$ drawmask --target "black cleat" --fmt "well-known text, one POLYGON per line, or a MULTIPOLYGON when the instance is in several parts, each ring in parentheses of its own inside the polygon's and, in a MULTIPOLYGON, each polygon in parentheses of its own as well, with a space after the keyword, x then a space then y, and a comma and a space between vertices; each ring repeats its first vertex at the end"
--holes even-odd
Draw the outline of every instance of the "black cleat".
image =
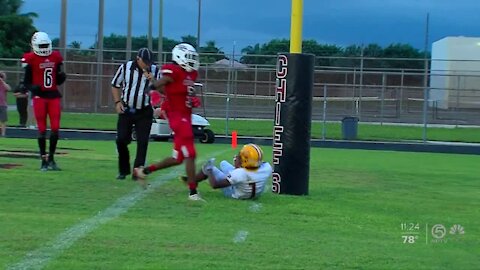
POLYGON ((125 180, 126 176, 126 174, 121 174, 121 173, 117 175, 116 179, 119 180, 125 180))
POLYGON ((56 162, 52 160, 52 162, 51 160, 48 164, 48 169, 54 171, 61 171, 61 169, 57 166, 56 162))
POLYGON ((48 171, 48 162, 46 160, 42 160, 41 165, 41 166, 40 170, 43 171, 48 171))

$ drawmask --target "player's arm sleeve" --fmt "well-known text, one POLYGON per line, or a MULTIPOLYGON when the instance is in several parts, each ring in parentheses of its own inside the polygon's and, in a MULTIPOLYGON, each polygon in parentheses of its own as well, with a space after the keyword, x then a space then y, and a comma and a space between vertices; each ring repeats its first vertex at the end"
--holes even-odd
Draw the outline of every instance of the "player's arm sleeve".
POLYGON ((63 64, 62 62, 61 62, 57 64, 57 68, 56 81, 57 85, 61 85, 65 82, 67 77, 66 73, 62 70, 63 64))
POLYGON ((39 85, 34 85, 33 82, 33 74, 32 69, 30 65, 24 62, 22 65, 24 67, 24 71, 23 86, 24 88, 32 93, 32 96, 37 96, 40 92, 41 90, 39 85))
POLYGON ((165 66, 163 66, 160 70, 158 75, 155 76, 159 78, 153 83, 149 86, 151 90, 155 90, 161 93, 162 94, 164 94, 164 86, 174 81, 174 72, 169 68, 165 66))
POLYGON ((168 65, 163 65, 160 69, 161 76, 169 76, 173 78, 174 74, 174 72, 172 68, 168 65))
POLYGON ((159 73, 159 82, 163 82, 163 85, 161 86, 164 86, 169 83, 176 81, 176 74, 172 68, 167 65, 168 66, 162 66, 159 73))
POLYGON ((124 77, 125 69, 124 71, 125 65, 120 65, 120 66, 114 76, 111 83, 112 87, 120 89, 121 88, 123 83, 124 83, 124 77))
POLYGON ((24 69, 24 73, 23 84, 28 87, 29 86, 31 85, 33 80, 32 79, 32 70, 31 66, 25 63, 23 65, 24 69))

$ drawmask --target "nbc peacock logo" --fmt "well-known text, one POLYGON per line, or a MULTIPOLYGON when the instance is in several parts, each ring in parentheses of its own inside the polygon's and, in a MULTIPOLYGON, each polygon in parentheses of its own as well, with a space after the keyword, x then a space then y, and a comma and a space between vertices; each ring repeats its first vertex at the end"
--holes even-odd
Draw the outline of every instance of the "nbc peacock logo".
POLYGON ((459 224, 454 224, 450 229, 449 233, 453 235, 461 235, 465 234, 465 230, 463 226, 459 224))

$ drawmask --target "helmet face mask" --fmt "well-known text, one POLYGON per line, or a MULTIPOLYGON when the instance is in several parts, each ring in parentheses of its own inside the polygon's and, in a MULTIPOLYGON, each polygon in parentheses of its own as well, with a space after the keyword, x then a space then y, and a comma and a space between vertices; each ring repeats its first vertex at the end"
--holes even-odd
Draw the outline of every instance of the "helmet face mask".
POLYGON ((241 167, 247 169, 253 170, 257 169, 261 165, 263 157, 263 152, 261 148, 257 145, 253 144, 248 144, 244 146, 243 146, 241 150, 240 149, 239 157, 241 161, 241 167))
POLYGON ((33 51, 36 55, 43 56, 49 56, 52 52, 52 42, 49 37, 45 32, 36 32, 32 37, 31 42, 31 46, 33 51))
POLYGON ((198 70, 199 66, 199 56, 194 47, 189 44, 185 43, 180 43, 173 48, 172 53, 172 60, 175 62, 188 72, 194 71, 198 70))

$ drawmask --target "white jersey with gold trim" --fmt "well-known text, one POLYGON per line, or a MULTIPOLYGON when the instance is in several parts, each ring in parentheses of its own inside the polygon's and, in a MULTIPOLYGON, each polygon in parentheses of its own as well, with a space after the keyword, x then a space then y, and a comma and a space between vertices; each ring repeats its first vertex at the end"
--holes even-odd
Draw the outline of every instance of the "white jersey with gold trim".
POLYGON ((233 190, 232 197, 238 199, 249 199, 257 197, 262 193, 263 193, 266 183, 272 174, 272 169, 271 165, 267 162, 263 162, 257 170, 247 170, 244 168, 239 168, 235 169, 229 173, 226 179, 231 183, 233 190))

